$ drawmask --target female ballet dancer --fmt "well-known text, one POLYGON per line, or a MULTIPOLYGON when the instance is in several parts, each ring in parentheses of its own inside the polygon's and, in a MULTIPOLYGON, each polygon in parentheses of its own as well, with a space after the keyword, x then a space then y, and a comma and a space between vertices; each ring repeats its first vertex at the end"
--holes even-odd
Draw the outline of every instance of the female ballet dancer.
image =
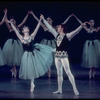
MULTIPOLYGON (((96 72, 96 68, 100 67, 100 41, 97 39, 96 34, 100 29, 100 27, 95 28, 94 25, 95 23, 93 19, 91 19, 88 24, 89 24, 90 27, 89 28, 86 26, 84 26, 84 28, 87 32, 88 38, 85 43, 83 48, 82 59, 82 65, 81 63, 82 67, 89 68, 90 69, 89 72, 89 78, 90 80, 93 76, 94 79, 96 72)), ((82 21, 75 15, 73 15, 78 21, 81 25, 82 23, 82 21)))
POLYGON ((49 31, 55 36, 56 40, 56 47, 55 62, 57 70, 58 80, 58 90, 55 92, 52 93, 62 93, 62 89, 63 75, 63 68, 62 70, 63 66, 66 73, 67 74, 70 81, 73 87, 73 88, 75 95, 79 95, 79 93, 76 87, 76 86, 75 82, 74 77, 71 72, 70 69, 68 58, 67 49, 68 43, 75 35, 79 33, 79 32, 82 28, 82 26, 86 23, 84 23, 81 25, 75 30, 71 32, 66 34, 64 28, 65 30, 64 26, 65 28, 64 24, 62 24, 58 25, 57 29, 57 33, 56 30, 49 24, 47 24, 49 23, 45 20, 43 15, 40 16, 46 26, 47 28, 48 26, 49 31))
MULTIPOLYGON (((17 74, 17 71, 16 66, 20 66, 21 59, 23 54, 23 49, 22 45, 18 39, 17 38, 12 28, 8 22, 7 13, 7 9, 5 9, 6 15, 5 22, 7 26, 7 27, 9 30, 10 34, 9 34, 11 38, 6 41, 3 47, 3 51, 5 58, 7 62, 7 65, 12 66, 13 66, 11 70, 12 74, 12 77, 16 78, 17 74)), ((30 13, 29 10, 26 16, 22 22, 23 23, 21 23, 18 25, 16 25, 16 22, 14 18, 11 19, 14 25, 19 29, 26 21, 30 13)))
MULTIPOLYGON (((1 46, 0 48, 0 66, 2 66, 6 64, 6 61, 3 53, 1 49, 1 46)), ((0 21, 0 26, 3 24, 6 16, 6 12, 3 13, 5 13, 3 18, 1 22, 0 21)))
POLYGON ((45 45, 39 44, 38 43, 34 44, 34 39, 40 26, 41 20, 42 19, 40 19, 34 31, 30 36, 29 33, 29 28, 26 26, 23 27, 22 32, 25 35, 23 36, 22 36, 12 22, 10 20, 10 23, 17 36, 20 40, 23 45, 24 51, 24 52, 21 62, 19 73, 19 78, 27 80, 26 79, 32 80, 31 81, 31 86, 30 91, 33 92, 34 90, 35 85, 34 83, 34 79, 35 79, 43 75, 47 72, 51 65, 53 60, 52 55, 51 53, 53 49, 50 47, 45 45))
MULTIPOLYGON (((44 44, 49 46, 53 48, 53 49, 56 48, 56 42, 55 37, 51 34, 46 26, 41 22, 41 26, 44 30, 45 32, 45 36, 46 38, 41 41, 41 44, 44 44)), ((49 24, 56 29, 56 26, 53 26, 53 21, 50 17, 46 17, 48 18, 46 19, 49 24)), ((30 12, 34 18, 38 21, 39 21, 38 17, 33 13, 33 11, 30 12)), ((69 15, 67 19, 63 22, 63 24, 67 23, 70 18, 71 16, 72 18, 72 14, 70 15, 69 15)), ((51 75, 51 69, 49 69, 48 72, 48 76, 50 79, 51 75)), ((51 53, 53 54, 53 59, 54 59, 55 52, 51 53)), ((54 60, 53 61, 52 67, 53 66, 55 65, 54 60)))

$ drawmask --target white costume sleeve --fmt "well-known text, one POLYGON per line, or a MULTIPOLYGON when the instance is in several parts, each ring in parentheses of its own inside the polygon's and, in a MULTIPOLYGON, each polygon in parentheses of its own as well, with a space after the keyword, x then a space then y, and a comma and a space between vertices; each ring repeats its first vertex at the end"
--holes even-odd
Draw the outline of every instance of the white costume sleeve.
POLYGON ((77 29, 71 32, 66 34, 67 38, 70 40, 76 35, 79 33, 82 28, 82 25, 80 25, 77 29))
POLYGON ((58 34, 54 28, 44 19, 43 20, 43 21, 46 26, 49 30, 54 36, 56 38, 58 34))

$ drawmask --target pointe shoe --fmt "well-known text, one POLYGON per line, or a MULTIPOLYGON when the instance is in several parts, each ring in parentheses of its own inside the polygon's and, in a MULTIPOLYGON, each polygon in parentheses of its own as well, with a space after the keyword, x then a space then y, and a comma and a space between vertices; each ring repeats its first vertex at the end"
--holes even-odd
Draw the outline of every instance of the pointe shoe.
POLYGON ((12 72, 12 78, 14 76, 14 72, 12 72))
POLYGON ((76 88, 72 89, 74 90, 75 95, 79 95, 79 93, 77 89, 76 88))
POLYGON ((17 74, 17 73, 16 69, 14 73, 14 78, 16 78, 17 74))
POLYGON ((30 92, 33 92, 34 90, 35 85, 33 84, 31 84, 31 87, 30 92))
POLYGON ((92 72, 90 70, 89 74, 89 78, 90 80, 92 76, 92 72))
POLYGON ((47 75, 49 76, 48 77, 50 78, 51 77, 51 73, 47 75))
POLYGON ((79 95, 79 92, 77 91, 76 90, 75 95, 79 95))
POLYGON ((96 71, 94 71, 93 74, 93 79, 95 77, 96 71))
POLYGON ((62 91, 58 90, 54 92, 52 93, 54 94, 62 94, 62 91))
POLYGON ((14 73, 13 69, 10 70, 12 74, 12 78, 14 75, 14 73))
POLYGON ((48 76, 50 79, 51 75, 51 70, 49 70, 48 72, 48 76))

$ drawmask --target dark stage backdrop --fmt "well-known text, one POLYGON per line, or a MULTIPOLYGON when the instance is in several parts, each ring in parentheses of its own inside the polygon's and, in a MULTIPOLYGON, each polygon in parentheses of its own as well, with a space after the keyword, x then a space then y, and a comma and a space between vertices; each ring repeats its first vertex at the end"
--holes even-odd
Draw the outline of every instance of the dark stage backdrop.
MULTIPOLYGON (((62 1, 63 0, 55 1, 43 1, 39 0, 33 1, 28 1, 30 0, 24 1, 25 0, 21 1, 0 1, 0 21, 1 21, 4 14, 3 9, 7 8, 8 10, 8 19, 10 19, 13 15, 17 22, 17 25, 21 22, 27 13, 28 10, 32 10, 36 15, 39 19, 40 14, 43 14, 45 17, 46 19, 49 15, 53 20, 53 24, 56 25, 62 23, 69 15, 73 13, 80 18, 83 22, 85 21, 89 21, 90 19, 94 19, 95 21, 95 27, 100 26, 100 2, 98 1, 62 1)), ((69 58, 72 63, 79 63, 81 62, 81 58, 83 47, 84 44, 87 38, 87 34, 85 30, 83 28, 78 35, 73 38, 70 42, 69 49, 69 58)), ((0 25, 0 41, 1 49, 8 38, 9 39, 11 36, 5 24, 4 23, 1 27, 0 25)), ((67 25, 68 32, 72 31, 80 25, 74 17, 72 17, 68 22, 66 25, 67 25)), ((37 21, 30 15, 26 23, 24 23, 30 27, 30 31, 32 32, 36 26, 37 25, 37 21)), ((36 36, 35 41, 36 43, 40 43, 42 39, 46 38, 45 37, 45 34, 41 26, 36 36)), ((100 33, 99 31, 96 35, 98 36, 98 39, 100 39, 100 33)))

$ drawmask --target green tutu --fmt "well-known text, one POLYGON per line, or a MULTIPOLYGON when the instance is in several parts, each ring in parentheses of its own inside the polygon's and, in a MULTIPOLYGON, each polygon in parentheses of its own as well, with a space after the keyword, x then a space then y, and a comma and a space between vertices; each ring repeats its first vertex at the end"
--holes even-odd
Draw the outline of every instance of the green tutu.
POLYGON ((100 41, 96 39, 96 40, 91 41, 89 40, 86 41, 83 48, 82 58, 82 62, 81 66, 88 68, 95 67, 97 68, 100 67, 100 41))
POLYGON ((33 51, 31 52, 25 51, 22 58, 20 67, 19 72, 19 78, 24 79, 33 79, 38 78, 38 77, 43 75, 49 70, 51 65, 53 61, 52 55, 52 51, 53 49, 51 47, 44 45, 36 43, 37 44, 34 44, 35 47, 33 51))
MULTIPOLYGON (((44 39, 41 41, 41 45, 42 44, 52 47, 54 50, 56 47, 56 40, 54 39, 50 40, 46 39, 44 39)), ((56 65, 55 64, 54 60, 55 62, 55 52, 52 53, 53 59, 53 60, 52 66, 56 65)))
POLYGON ((19 40, 9 39, 8 39, 3 47, 3 51, 7 64, 7 65, 12 66, 14 65, 19 66, 21 62, 21 60, 23 53, 23 48, 21 42, 19 40))
POLYGON ((0 66, 2 66, 6 64, 6 61, 2 51, 0 47, 0 66))
POLYGON ((47 45, 53 48, 56 48, 56 40, 54 39, 50 40, 44 39, 41 41, 41 44, 47 45))

